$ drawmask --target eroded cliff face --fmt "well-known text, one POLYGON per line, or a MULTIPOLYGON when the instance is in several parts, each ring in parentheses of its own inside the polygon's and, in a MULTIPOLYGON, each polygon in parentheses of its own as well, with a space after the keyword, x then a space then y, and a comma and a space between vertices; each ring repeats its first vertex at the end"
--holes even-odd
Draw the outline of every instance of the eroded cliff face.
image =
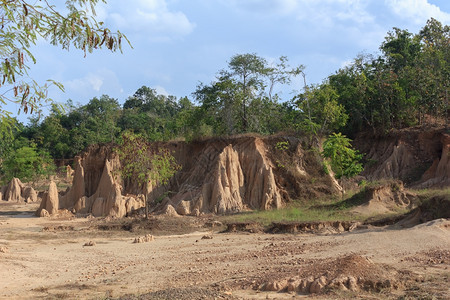
POLYGON ((331 177, 323 172, 320 160, 315 153, 303 151, 299 139, 287 138, 289 145, 288 149, 276 150, 276 143, 287 139, 282 137, 261 138, 248 136, 233 138, 218 138, 190 143, 179 142, 154 144, 155 147, 165 147, 171 151, 182 168, 166 187, 154 188, 150 186, 148 191, 139 190, 132 182, 124 182, 119 178, 120 163, 111 146, 93 146, 76 159, 74 178, 72 188, 64 195, 60 197, 60 208, 65 208, 81 214, 91 213, 95 216, 111 216, 122 217, 134 210, 144 206, 143 193, 148 193, 149 199, 165 199, 154 208, 154 212, 187 215, 198 215, 202 213, 226 214, 249 209, 258 209, 263 210, 280 208, 293 198, 297 198, 339 193, 331 177))
POLYGON ((419 127, 395 131, 386 137, 376 137, 370 134, 365 134, 361 135, 355 139, 355 146, 363 153, 365 153, 366 167, 362 175, 366 177, 370 180, 387 179, 399 179, 410 186, 419 187, 443 187, 450 186, 450 160, 449 156, 450 148, 450 135, 447 128, 436 128, 426 129, 419 127))

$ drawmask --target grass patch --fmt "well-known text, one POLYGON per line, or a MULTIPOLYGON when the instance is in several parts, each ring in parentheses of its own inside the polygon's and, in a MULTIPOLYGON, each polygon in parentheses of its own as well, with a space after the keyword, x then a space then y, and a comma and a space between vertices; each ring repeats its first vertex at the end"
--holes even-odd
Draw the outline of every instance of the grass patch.
POLYGON ((276 210, 245 212, 229 216, 224 216, 222 220, 224 222, 256 222, 264 226, 267 226, 274 222, 304 222, 327 221, 350 221, 359 218, 347 211, 349 210, 337 210, 326 208, 302 207, 301 208, 298 203, 292 205, 292 206, 276 210))
POLYGON ((448 188, 435 189, 431 188, 427 189, 413 189, 412 191, 418 195, 422 200, 422 201, 426 201, 431 198, 438 196, 442 196, 445 197, 450 198, 450 187, 446 187, 448 188))

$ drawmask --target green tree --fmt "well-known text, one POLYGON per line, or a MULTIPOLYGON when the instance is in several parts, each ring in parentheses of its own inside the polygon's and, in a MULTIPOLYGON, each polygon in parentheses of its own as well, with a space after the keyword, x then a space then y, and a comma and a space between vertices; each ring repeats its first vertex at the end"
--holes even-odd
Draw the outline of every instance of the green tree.
POLYGON ((297 104, 299 109, 302 113, 299 122, 302 129, 307 131, 314 136, 318 137, 340 129, 345 126, 348 118, 344 106, 338 102, 338 95, 335 89, 328 83, 324 83, 317 86, 311 86, 307 88, 305 93, 301 94, 296 97, 297 104))
POLYGON ((121 50, 122 40, 127 38, 118 31, 114 33, 95 20, 95 7, 98 2, 106 2, 102 0, 67 0, 64 7, 53 5, 46 1, 10 0, 1 2, 0 33, 0 74, 2 78, 0 89, 0 113, 2 122, 11 122, 11 112, 5 110, 4 105, 8 102, 13 102, 20 105, 19 112, 30 113, 36 112, 43 101, 48 101, 47 90, 50 84, 54 84, 63 89, 62 85, 52 80, 48 80, 44 85, 32 79, 28 80, 29 61, 35 64, 36 60, 31 51, 31 47, 36 44, 39 39, 43 38, 51 44, 68 50, 72 47, 80 49, 85 53, 104 47, 112 51, 121 50), (63 16, 62 10, 67 11, 63 16))
POLYGON ((149 200, 147 198, 147 192, 150 183, 155 188, 160 185, 164 185, 168 183, 169 179, 173 177, 180 168, 172 154, 165 148, 157 149, 151 148, 147 141, 141 136, 135 134, 129 131, 125 131, 122 135, 120 145, 116 148, 121 164, 120 172, 124 179, 130 181, 135 181, 143 192, 146 204, 145 215, 148 219, 149 200))
POLYGON ((228 65, 228 69, 220 71, 215 81, 209 85, 199 84, 193 94, 200 105, 204 116, 198 120, 199 128, 200 124, 212 127, 214 134, 233 134, 251 131, 265 134, 275 132, 284 125, 282 120, 286 119, 284 115, 286 106, 279 104, 280 97, 276 90, 276 86, 290 84, 292 77, 299 74, 303 67, 293 68, 288 65, 288 59, 283 56, 270 65, 265 59, 254 54, 239 54, 232 57, 228 65))
POLYGON ((255 54, 239 54, 232 57, 229 63, 230 75, 237 78, 237 83, 240 88, 239 101, 241 104, 241 115, 243 132, 246 132, 248 127, 248 120, 247 109, 248 104, 253 98, 255 93, 263 88, 263 82, 262 77, 267 71, 267 63, 265 59, 260 57, 255 54))
POLYGON ((180 110, 180 106, 175 97, 173 96, 158 95, 155 89, 143 86, 135 92, 133 96, 128 98, 123 105, 123 113, 119 121, 120 127, 124 130, 132 130, 137 133, 143 134, 147 138, 151 140, 166 140, 175 137, 177 134, 176 130, 177 116, 180 110))
POLYGON ((326 158, 330 159, 331 168, 335 174, 336 178, 346 177, 349 178, 358 175, 363 169, 362 165, 360 162, 362 158, 362 154, 359 154, 358 151, 353 149, 351 144, 351 140, 344 135, 340 133, 334 133, 330 135, 323 145, 323 150, 322 155, 326 158))
POLYGON ((44 176, 51 174, 55 171, 55 167, 49 153, 43 150, 38 150, 34 144, 27 146, 23 146, 10 153, 10 155, 6 157, 3 163, 2 169, 4 173, 4 178, 7 182, 15 176, 23 181, 27 181, 37 179, 37 177, 44 176))

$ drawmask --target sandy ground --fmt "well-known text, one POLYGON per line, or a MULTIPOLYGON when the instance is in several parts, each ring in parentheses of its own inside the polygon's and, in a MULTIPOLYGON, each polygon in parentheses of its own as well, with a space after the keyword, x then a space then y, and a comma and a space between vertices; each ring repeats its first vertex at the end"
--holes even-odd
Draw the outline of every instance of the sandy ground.
POLYGON ((178 218, 175 233, 194 231, 189 233, 168 235, 164 231, 171 219, 159 222, 157 228, 132 232, 124 230, 99 230, 97 225, 109 223, 85 218, 32 218, 32 211, 37 208, 31 205, 14 206, 1 203, 0 208, 0 299, 95 299, 116 298, 131 299, 136 297, 147 299, 287 299, 308 297, 317 299, 356 298, 376 299, 397 298, 450 299, 449 281, 450 269, 450 220, 440 219, 406 229, 393 227, 371 228, 333 235, 303 234, 222 233, 190 218, 178 218), (326 268, 332 269, 337 266, 336 259, 351 260, 351 257, 367 258, 370 265, 360 265, 362 274, 372 272, 371 268, 392 276, 390 281, 400 283, 399 287, 367 291, 362 289, 354 292, 333 291, 317 295, 302 295, 298 293, 282 293, 261 291, 260 287, 270 281, 288 279, 295 276, 320 276, 326 268), (155 234, 155 240, 147 243, 133 243, 134 238, 147 233, 155 234), (91 240, 94 246, 87 246, 91 240))

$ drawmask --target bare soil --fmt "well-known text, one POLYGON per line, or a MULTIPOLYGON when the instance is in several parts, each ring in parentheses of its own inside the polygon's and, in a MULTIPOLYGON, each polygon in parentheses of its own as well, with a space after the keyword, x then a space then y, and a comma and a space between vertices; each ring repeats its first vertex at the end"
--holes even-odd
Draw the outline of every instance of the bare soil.
POLYGON ((37 218, 32 215, 38 205, 0 203, 0 299, 291 299, 307 297, 313 299, 418 299, 450 299, 449 281, 450 271, 450 219, 438 219, 409 228, 393 225, 378 227, 370 225, 350 232, 328 233, 303 232, 270 234, 258 230, 225 232, 226 226, 222 225, 212 216, 198 217, 153 217, 149 220, 75 218, 69 213, 50 218, 37 218), (324 289, 318 294, 282 291, 266 291, 277 282, 292 282, 298 279, 322 277, 330 280, 343 276, 352 276, 358 280, 357 289, 331 288, 324 289), (134 239, 151 233, 155 240, 145 243, 133 243, 134 239))

